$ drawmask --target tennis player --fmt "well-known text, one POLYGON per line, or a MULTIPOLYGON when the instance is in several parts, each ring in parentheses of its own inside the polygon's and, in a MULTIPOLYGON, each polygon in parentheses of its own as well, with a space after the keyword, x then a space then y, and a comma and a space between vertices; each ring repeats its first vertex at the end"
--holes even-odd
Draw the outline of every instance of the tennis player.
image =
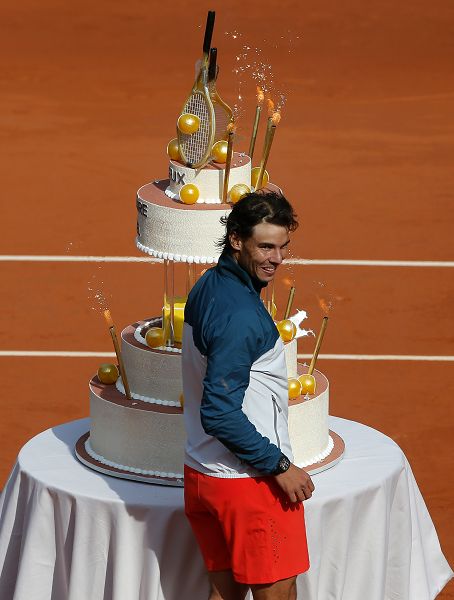
POLYGON ((260 298, 260 292, 273 279, 287 252, 291 233, 298 227, 296 216, 289 202, 279 193, 260 192, 247 195, 236 204, 224 222, 226 231, 218 264, 203 275, 190 292, 186 306, 183 340, 183 381, 187 438, 185 461, 185 510, 201 550, 210 578, 212 588, 209 600, 243 600, 251 587, 254 600, 296 600, 296 576, 309 568, 303 502, 313 494, 314 486, 308 474, 293 464, 288 431, 288 389, 284 347, 274 323, 260 298))

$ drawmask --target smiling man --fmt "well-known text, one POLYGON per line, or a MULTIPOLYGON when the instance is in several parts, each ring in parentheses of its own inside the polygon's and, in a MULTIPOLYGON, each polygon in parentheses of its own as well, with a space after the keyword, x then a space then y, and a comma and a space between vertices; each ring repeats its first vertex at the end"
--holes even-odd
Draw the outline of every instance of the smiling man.
POLYGON ((314 487, 308 474, 293 464, 288 432, 288 391, 284 347, 273 321, 260 298, 260 291, 273 279, 287 252, 290 234, 298 225, 292 207, 282 195, 270 192, 249 193, 236 204, 225 221, 226 233, 221 243, 223 249, 218 265, 205 273, 191 291, 186 305, 183 341, 183 380, 187 437, 185 464, 185 510, 199 544, 212 584, 210 600, 243 600, 250 587, 255 600, 294 600, 296 596, 296 575, 309 568, 302 501, 310 497, 314 487))

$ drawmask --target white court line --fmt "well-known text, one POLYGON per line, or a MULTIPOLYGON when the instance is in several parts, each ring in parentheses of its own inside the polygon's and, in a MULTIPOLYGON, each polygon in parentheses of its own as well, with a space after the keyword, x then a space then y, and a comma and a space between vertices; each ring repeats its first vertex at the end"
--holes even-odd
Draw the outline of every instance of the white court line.
POLYGON ((116 256, 82 256, 60 255, 0 255, 0 262, 115 262, 119 263, 130 262, 152 262, 159 263, 163 260, 151 257, 138 257, 116 256))
POLYGON ((113 352, 101 352, 79 351, 32 351, 10 350, 0 351, 0 357, 50 357, 48 358, 57 357, 88 358, 89 357, 114 357, 117 355, 113 352))
MULTIPOLYGON (((349 360, 382 361, 431 361, 450 362, 454 362, 454 356, 432 355, 371 355, 349 354, 319 354, 318 358, 328 360, 349 360)), ((298 354, 297 357, 303 359, 312 359, 312 354, 298 354)))
MULTIPOLYGON (((284 261, 285 264, 306 265, 357 266, 405 267, 431 267, 454 268, 454 261, 414 261, 406 260, 402 261, 396 260, 366 260, 332 259, 313 259, 291 258, 284 261)), ((95 262, 118 263, 161 263, 163 259, 149 257, 107 256, 82 256, 60 255, 0 255, 0 262, 95 262)))
MULTIPOLYGON (((454 356, 432 355, 372 355, 350 354, 321 354, 317 357, 322 360, 355 360, 378 361, 423 361, 454 362, 454 356)), ((56 357, 86 358, 93 357, 116 357, 114 352, 55 351, 31 351, 9 350, 4 350, 0 352, 0 357, 47 357, 51 358, 56 357)), ((298 358, 303 359, 311 359, 313 355, 307 354, 297 354, 298 358)))

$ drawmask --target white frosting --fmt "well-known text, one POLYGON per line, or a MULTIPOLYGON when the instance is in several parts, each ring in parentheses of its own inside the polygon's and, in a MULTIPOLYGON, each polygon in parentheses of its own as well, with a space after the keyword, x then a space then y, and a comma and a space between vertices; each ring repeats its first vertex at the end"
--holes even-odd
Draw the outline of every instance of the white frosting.
POLYGON ((286 365, 287 367, 287 374, 288 378, 298 378, 297 367, 297 343, 296 339, 293 340, 284 344, 286 365))
MULTIPOLYGON (((141 401, 153 404, 169 406, 180 406, 180 401, 170 401, 158 399, 135 393, 135 392, 131 391, 131 397, 134 399, 141 400, 141 401)), ((126 393, 122 379, 119 377, 116 382, 116 387, 118 391, 124 395, 126 395, 126 393)))
POLYGON ((168 259, 177 262, 184 262, 198 264, 214 264, 218 262, 219 256, 205 256, 179 255, 175 255, 171 253, 159 251, 145 245, 140 242, 138 236, 136 239, 136 245, 139 250, 152 256, 158 258, 166 260, 168 259))
MULTIPOLYGON (((170 160, 169 167, 169 186, 166 191, 166 194, 173 198, 179 198, 179 193, 183 185, 191 183, 197 187, 199 191, 199 197, 196 203, 220 203, 223 191, 224 179, 225 165, 215 165, 211 168, 194 169, 186 166, 176 161, 170 160)), ((238 166, 232 166, 230 171, 228 189, 230 190, 235 184, 244 184, 251 188, 251 163, 250 158, 246 155, 242 155, 239 161, 245 163, 238 166)), ((239 158, 238 154, 234 155, 239 158)))
POLYGON ((318 378, 326 381, 326 389, 320 393, 316 395, 297 403, 292 403, 289 407, 289 434, 295 462, 298 466, 309 465, 324 459, 331 451, 330 447, 328 423, 329 397, 329 386, 325 377, 317 372, 318 378))
POLYGON ((129 470, 138 469, 154 475, 169 476, 171 472, 182 478, 184 458, 185 432, 182 411, 170 412, 164 407, 151 410, 144 410, 139 403, 122 405, 101 397, 96 386, 90 386, 90 414, 91 418, 90 441, 92 452, 112 466, 129 470))
MULTIPOLYGON (((220 204, 222 203, 221 199, 217 198, 206 198, 202 200, 199 198, 197 201, 198 204, 220 204)), ((170 187, 166 188, 165 193, 168 197, 175 200, 179 200, 179 193, 177 194, 172 192, 170 187)))
POLYGON ((157 399, 170 406, 180 406, 179 399, 183 389, 181 370, 181 353, 168 352, 166 347, 163 352, 150 348, 142 342, 140 347, 127 340, 126 335, 126 330, 123 330, 121 336, 122 354, 129 385, 133 397, 149 402, 157 403, 157 399))
POLYGON ((90 440, 88 438, 85 443, 85 449, 90 456, 97 461, 107 466, 126 471, 136 474, 144 475, 161 477, 166 478, 176 478, 180 479, 183 478, 183 473, 178 473, 166 472, 154 470, 140 469, 114 462, 107 459, 94 451, 90 444, 90 440))
POLYGON ((303 468, 309 465, 315 464, 325 459, 330 454, 334 447, 334 442, 331 436, 328 436, 328 443, 326 448, 320 453, 313 456, 308 459, 306 458, 302 463, 295 461, 295 463, 298 467, 303 468))
POLYGON ((168 201, 169 205, 164 204, 156 204, 151 201, 146 200, 140 195, 145 186, 137 192, 137 199, 143 209, 137 213, 138 234, 137 241, 137 247, 142 251, 156 257, 177 262, 190 262, 205 264, 216 263, 221 251, 217 244, 225 233, 225 228, 219 220, 230 212, 223 204, 221 208, 201 209, 186 207, 182 208, 180 203, 168 201))

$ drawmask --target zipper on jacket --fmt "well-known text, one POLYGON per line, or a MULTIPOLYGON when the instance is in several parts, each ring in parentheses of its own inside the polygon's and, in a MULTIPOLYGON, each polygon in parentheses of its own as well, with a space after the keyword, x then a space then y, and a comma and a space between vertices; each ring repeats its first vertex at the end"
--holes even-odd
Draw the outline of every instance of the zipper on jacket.
POLYGON ((278 413, 282 412, 282 410, 278 404, 276 399, 274 395, 272 395, 273 406, 274 414, 274 426, 277 443, 279 450, 281 446, 280 439, 278 432, 277 423, 278 417, 278 413))

